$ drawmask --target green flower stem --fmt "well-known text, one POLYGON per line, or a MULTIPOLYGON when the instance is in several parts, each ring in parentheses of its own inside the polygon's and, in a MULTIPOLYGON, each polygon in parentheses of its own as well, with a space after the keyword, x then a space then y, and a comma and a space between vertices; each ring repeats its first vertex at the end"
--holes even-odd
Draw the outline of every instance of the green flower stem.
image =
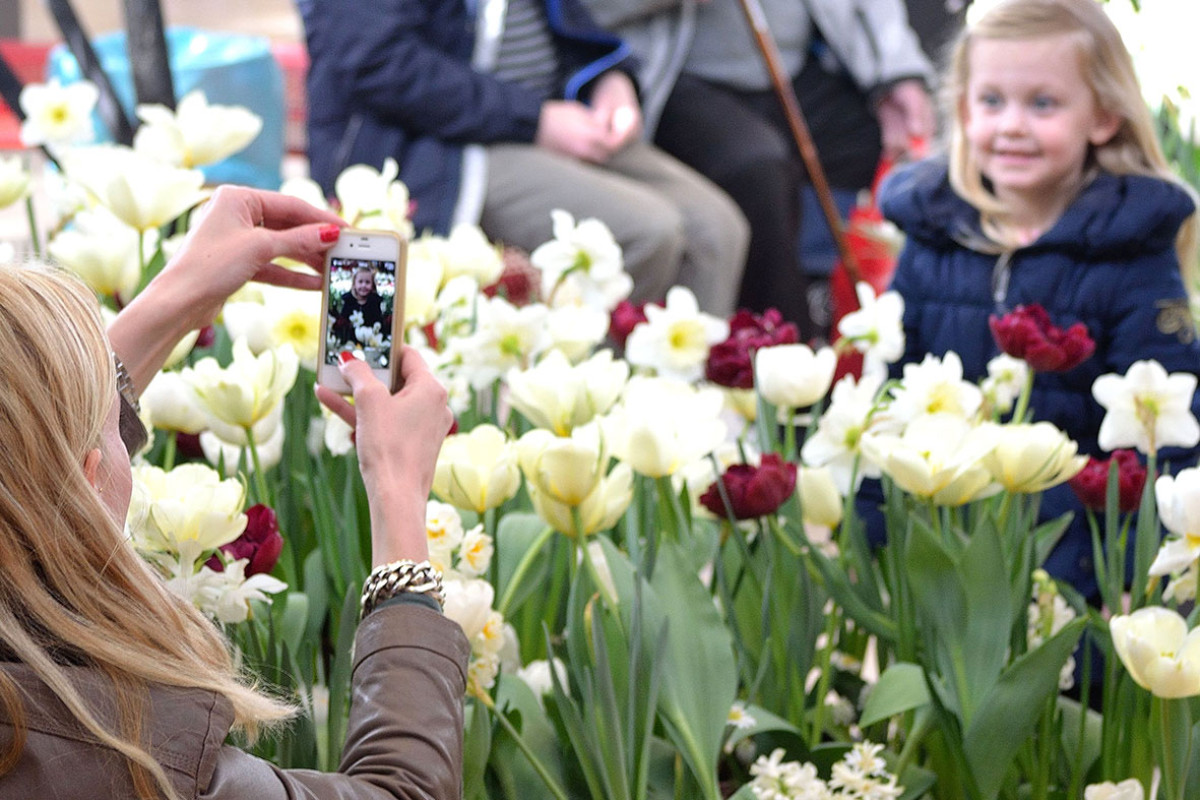
POLYGON ((162 460, 162 470, 169 472, 174 466, 177 453, 177 432, 169 429, 166 433, 166 438, 162 460))
POLYGON ((663 510, 667 518, 663 520, 665 531, 675 539, 680 540, 690 535, 685 514, 671 480, 671 476, 667 475, 655 478, 655 484, 658 491, 659 508, 663 510))
POLYGON ((835 645, 835 635, 840 622, 840 615, 836 606, 826 616, 825 635, 826 641, 819 654, 818 664, 820 671, 820 676, 814 694, 814 706, 812 718, 812 725, 808 743, 810 748, 814 748, 821 743, 824 726, 826 711, 825 697, 828 693, 832 678, 830 669, 832 652, 835 645))
POLYGON ((261 464, 252 429, 248 426, 244 428, 251 459, 254 469, 254 478, 259 502, 263 502, 273 508, 275 504, 270 492, 261 464))
POLYGON ((36 215, 34 207, 32 195, 27 195, 25 199, 26 214, 30 233, 30 237, 31 247, 35 258, 41 259, 42 254, 36 219, 36 215))
POLYGON ((1027 414, 1035 373, 1032 369, 1029 369, 1027 374, 1011 418, 1012 423, 1020 423, 1024 421, 1027 414))
POLYGON ((786 413, 786 425, 784 433, 784 459, 788 461, 794 460, 796 448, 795 415, 795 408, 789 406, 786 413))
POLYGON ((512 738, 514 742, 525 756, 535 771, 545 784, 552 796, 558 800, 568 800, 567 795, 537 756, 504 714, 496 708, 493 699, 484 692, 480 692, 477 697, 512 738))
POLYGON ((550 526, 546 526, 526 551, 517 565, 505 589, 496 610, 507 618, 509 609, 517 590, 532 566, 537 556, 556 531, 550 526))
POLYGON ((137 245, 139 265, 139 279, 143 281, 147 267, 144 249, 144 242, 145 232, 139 228, 138 233, 137 245))
POLYGON ((1153 696, 1151 719, 1157 717, 1159 724, 1158 731, 1159 737, 1155 744, 1159 752, 1159 764, 1162 776, 1162 796, 1169 800, 1184 800, 1185 796, 1191 746, 1191 727, 1186 699, 1178 700, 1153 696))

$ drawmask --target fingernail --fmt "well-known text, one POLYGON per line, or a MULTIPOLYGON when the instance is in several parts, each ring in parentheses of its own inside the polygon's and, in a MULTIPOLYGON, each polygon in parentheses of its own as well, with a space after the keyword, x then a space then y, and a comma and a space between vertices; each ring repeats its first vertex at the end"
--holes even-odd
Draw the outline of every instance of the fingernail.
POLYGON ((349 351, 343 351, 338 354, 339 361, 343 364, 346 364, 354 360, 354 355, 349 351))
POLYGON ((330 243, 336 241, 340 234, 340 227, 335 224, 329 224, 322 227, 319 232, 320 239, 324 243, 330 243))

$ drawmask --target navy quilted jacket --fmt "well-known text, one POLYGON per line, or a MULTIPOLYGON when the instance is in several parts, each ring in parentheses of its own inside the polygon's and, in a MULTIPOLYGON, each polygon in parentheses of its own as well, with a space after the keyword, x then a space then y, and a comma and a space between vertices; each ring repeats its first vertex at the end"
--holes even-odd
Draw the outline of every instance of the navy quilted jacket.
MULTIPOLYGON (((897 171, 881 189, 881 210, 908 235, 892 284, 905 300, 906 363, 952 350, 962 358, 965 379, 976 381, 986 375, 986 363, 998 353, 987 320, 1023 304, 1040 303, 1060 328, 1082 321, 1097 344, 1095 355, 1072 372, 1037 374, 1030 404, 1036 419, 1050 421, 1078 442, 1082 454, 1101 455, 1096 438, 1105 411, 1090 394, 1094 379, 1105 373, 1124 374, 1134 361, 1154 358, 1170 372, 1200 372, 1200 354, 1174 247, 1179 226, 1195 209, 1189 195, 1176 185, 1151 177, 1098 174, 1052 228, 1033 243, 1003 258, 963 245, 979 234, 979 214, 950 187, 944 161, 928 160, 897 171)), ((1071 509, 1078 515, 1047 568, 1090 593, 1091 585, 1090 540, 1081 510, 1070 489, 1064 485, 1047 493, 1042 504, 1042 518, 1056 517, 1071 509)), ((1173 469, 1195 464, 1200 448, 1161 450, 1160 463, 1170 462, 1173 469)), ((1200 392, 1193 400, 1193 411, 1200 416, 1200 392)))

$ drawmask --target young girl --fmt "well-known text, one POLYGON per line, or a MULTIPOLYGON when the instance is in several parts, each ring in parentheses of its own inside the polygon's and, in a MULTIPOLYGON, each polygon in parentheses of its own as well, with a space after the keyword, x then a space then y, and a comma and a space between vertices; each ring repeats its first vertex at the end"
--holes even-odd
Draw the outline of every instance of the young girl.
MULTIPOLYGON (((1128 54, 1117 31, 1096 0, 1005 0, 984 15, 958 42, 947 74, 947 118, 953 121, 948 159, 920 162, 898 173, 882 187, 882 209, 908 236, 892 285, 905 298, 906 363, 952 350, 961 357, 967 380, 979 380, 997 351, 987 321, 1022 304, 1040 303, 1059 327, 1082 321, 1097 344, 1095 355, 1073 371, 1037 374, 1030 405, 1036 418, 1050 421, 1078 441, 1082 454, 1101 455, 1096 438, 1105 411, 1091 396, 1092 383, 1103 373, 1123 373, 1138 359, 1155 359, 1170 372, 1200 372, 1200 351, 1188 307, 1188 286, 1194 287, 1196 216, 1193 194, 1171 173, 1160 148, 1128 54)), ((1077 501, 1065 484, 1047 493, 1041 506, 1044 519, 1074 510, 1077 517, 1046 565, 1053 575, 1067 579, 1089 595, 1094 589, 1090 536, 1077 501)), ((1197 449, 1161 451, 1160 460, 1176 468, 1196 462, 1197 449)))

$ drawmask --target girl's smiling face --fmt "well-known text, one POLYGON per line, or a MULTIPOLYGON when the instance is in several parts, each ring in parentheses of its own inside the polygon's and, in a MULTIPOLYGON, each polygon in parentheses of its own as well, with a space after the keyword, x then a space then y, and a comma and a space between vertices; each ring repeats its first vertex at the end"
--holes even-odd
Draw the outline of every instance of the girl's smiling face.
POLYGON ((1071 36, 1064 34, 1031 39, 979 39, 970 43, 968 85, 960 109, 965 139, 971 156, 981 173, 990 180, 995 195, 1008 205, 1015 217, 1034 217, 1035 221, 1052 222, 1078 192, 1089 146, 1103 144, 1119 130, 1121 118, 1098 107, 1094 94, 1081 69, 1078 46, 1071 36), (1050 220, 1035 220, 1049 214, 1050 220))
POLYGON ((355 297, 361 301, 366 299, 375 288, 373 274, 367 271, 360 271, 354 275, 352 290, 355 297))

